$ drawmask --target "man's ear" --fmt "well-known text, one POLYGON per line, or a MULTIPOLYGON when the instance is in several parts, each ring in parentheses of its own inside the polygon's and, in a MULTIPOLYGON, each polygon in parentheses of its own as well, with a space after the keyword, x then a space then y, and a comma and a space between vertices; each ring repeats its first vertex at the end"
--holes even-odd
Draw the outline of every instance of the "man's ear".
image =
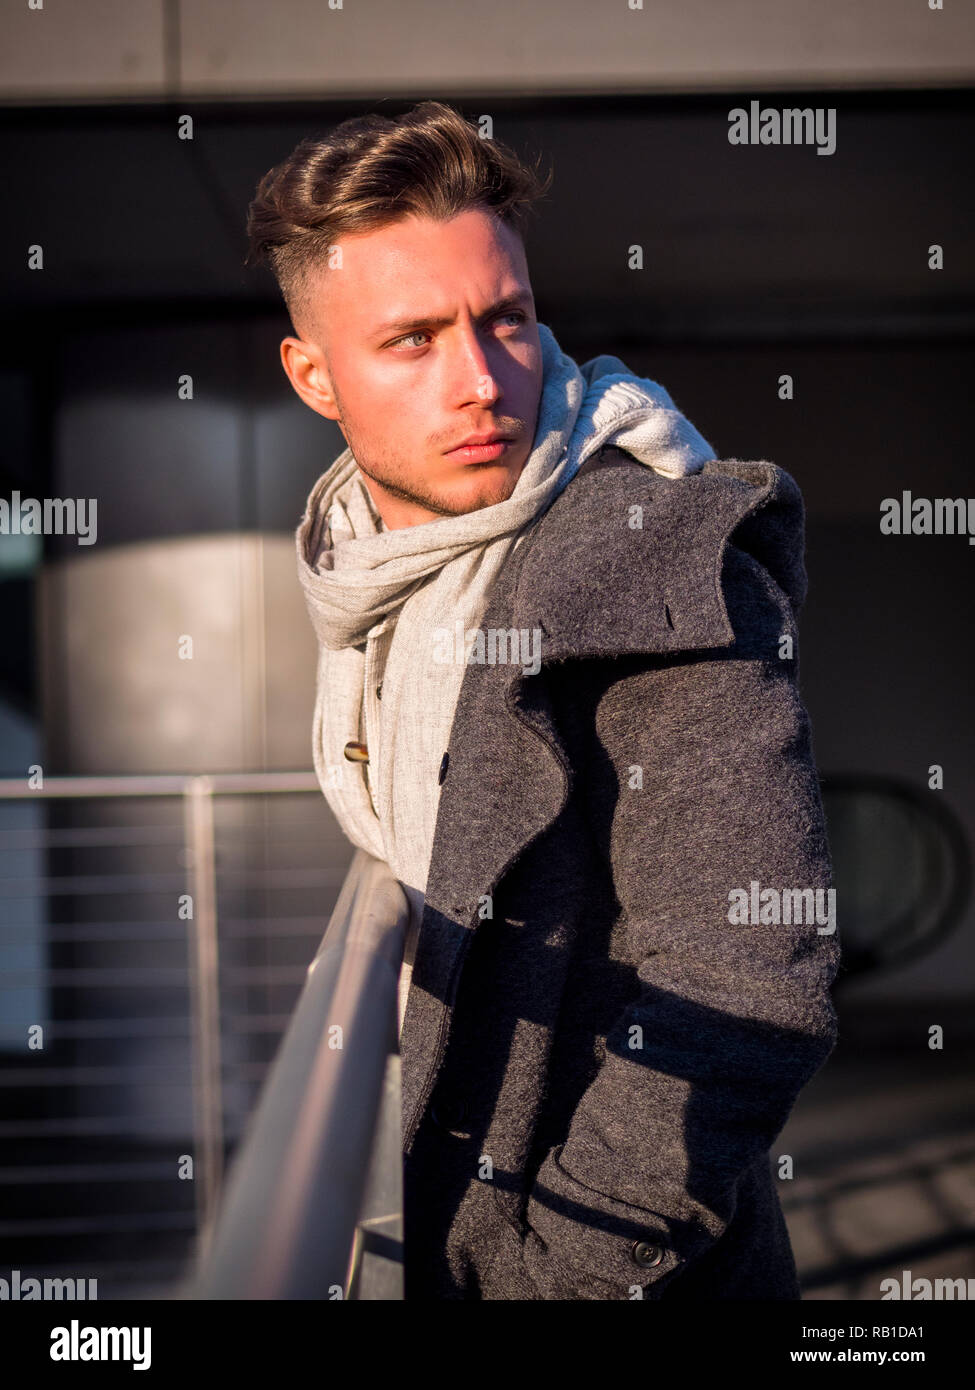
POLYGON ((286 337, 281 341, 280 350, 283 368, 295 391, 306 405, 326 418, 339 421, 339 407, 333 391, 331 378, 322 350, 316 345, 297 337, 286 337))

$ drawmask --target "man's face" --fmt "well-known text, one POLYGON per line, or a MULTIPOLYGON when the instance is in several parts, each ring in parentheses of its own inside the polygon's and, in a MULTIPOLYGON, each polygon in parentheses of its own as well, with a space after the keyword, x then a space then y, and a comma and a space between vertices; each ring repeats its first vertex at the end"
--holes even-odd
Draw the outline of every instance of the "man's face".
POLYGON ((315 281, 314 324, 294 325, 306 336, 281 343, 282 363, 297 393, 317 412, 338 422, 383 520, 390 529, 470 512, 508 499, 532 449, 542 385, 542 354, 524 250, 519 235, 486 211, 472 209, 444 222, 412 216, 378 230, 340 238, 341 264, 321 269, 315 281), (503 434, 508 440, 490 456, 456 449, 470 435, 503 434))

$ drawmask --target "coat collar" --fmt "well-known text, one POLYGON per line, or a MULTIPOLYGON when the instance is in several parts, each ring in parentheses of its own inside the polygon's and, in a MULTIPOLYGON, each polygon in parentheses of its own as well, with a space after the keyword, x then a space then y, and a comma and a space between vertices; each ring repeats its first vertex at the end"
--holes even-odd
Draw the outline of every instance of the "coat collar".
POLYGON ((541 625, 543 660, 557 661, 570 657, 652 653, 730 645, 733 635, 720 588, 724 548, 731 532, 777 493, 779 501, 795 502, 799 495, 789 476, 768 462, 708 461, 701 472, 674 480, 655 473, 617 448, 606 447, 587 462, 542 519, 523 564, 510 621, 516 629, 541 625))
MULTIPOLYGON (((793 532, 802 502, 790 476, 768 462, 710 461, 699 474, 668 480, 610 445, 592 457, 540 518, 497 578, 481 628, 541 629, 542 666, 575 658, 727 647, 735 641, 720 585, 723 557, 730 535, 763 508, 777 513, 790 543, 763 557, 783 586, 801 600, 805 579, 793 532)), ((558 731, 543 676, 525 675, 520 664, 471 664, 465 673, 452 725, 401 1048, 424 1059, 403 1072, 404 1149, 408 1149, 436 1076, 464 954, 481 918, 481 905, 519 855, 554 822, 566 803, 576 769, 558 731)))

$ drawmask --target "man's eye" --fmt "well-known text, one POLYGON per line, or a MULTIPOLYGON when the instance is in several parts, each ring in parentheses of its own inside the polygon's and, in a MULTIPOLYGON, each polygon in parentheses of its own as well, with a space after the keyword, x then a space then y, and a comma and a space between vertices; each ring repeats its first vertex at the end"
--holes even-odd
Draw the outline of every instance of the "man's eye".
POLYGON ((422 336, 428 336, 419 331, 416 332, 396 340, 388 346, 393 347, 409 342, 410 339, 422 336))
MULTIPOLYGON (((500 314, 494 322, 499 322, 504 319, 515 319, 519 325, 527 320, 527 315, 524 311, 514 310, 500 314)), ((387 345, 391 348, 410 344, 411 339, 430 336, 421 330, 404 336, 387 345)))

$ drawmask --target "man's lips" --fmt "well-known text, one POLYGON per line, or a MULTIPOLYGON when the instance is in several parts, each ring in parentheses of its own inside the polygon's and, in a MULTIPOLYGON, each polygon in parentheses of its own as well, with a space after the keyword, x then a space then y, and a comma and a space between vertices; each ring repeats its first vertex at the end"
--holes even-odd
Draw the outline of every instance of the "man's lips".
POLYGON ((488 462, 501 457, 513 441, 510 437, 495 434, 489 435, 473 436, 463 443, 448 451, 446 456, 469 462, 488 462))

